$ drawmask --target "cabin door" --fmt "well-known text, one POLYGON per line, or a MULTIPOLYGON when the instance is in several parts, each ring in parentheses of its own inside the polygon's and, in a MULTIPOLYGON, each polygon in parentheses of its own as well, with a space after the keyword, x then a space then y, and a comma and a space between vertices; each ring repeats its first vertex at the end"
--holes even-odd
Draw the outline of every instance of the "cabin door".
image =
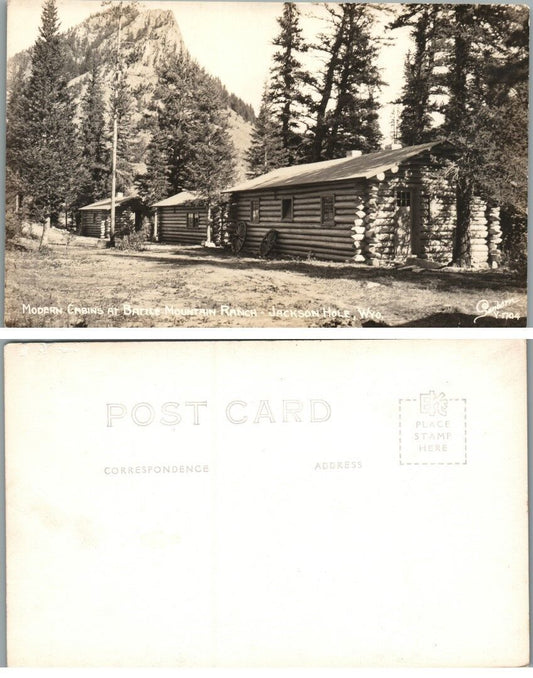
POLYGON ((408 190, 399 190, 397 193, 397 199, 395 219, 396 225, 394 237, 393 259, 397 261, 402 261, 411 256, 419 256, 420 252, 420 223, 419 192, 413 188, 408 190))

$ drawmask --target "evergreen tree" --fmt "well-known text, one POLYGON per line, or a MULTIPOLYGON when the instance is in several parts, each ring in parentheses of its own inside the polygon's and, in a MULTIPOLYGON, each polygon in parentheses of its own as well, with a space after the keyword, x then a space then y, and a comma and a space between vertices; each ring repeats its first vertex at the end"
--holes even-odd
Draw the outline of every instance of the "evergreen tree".
POLYGON ((378 54, 378 43, 371 35, 372 19, 367 7, 357 4, 347 3, 342 6, 344 28, 338 56, 338 65, 334 75, 335 95, 335 105, 326 117, 325 158, 343 157, 348 150, 355 149, 370 152, 379 148, 382 136, 379 127, 379 103, 375 97, 375 93, 382 83, 376 63, 378 54))
POLYGON ((461 149, 461 161, 458 172, 460 205, 464 219, 458 225, 455 258, 460 263, 468 263, 470 259, 468 226, 464 223, 468 216, 469 201, 473 194, 479 195, 489 202, 497 202, 502 208, 502 224, 508 245, 525 235, 527 219, 528 87, 527 68, 529 32, 528 10, 524 7, 492 6, 474 6, 474 13, 455 12, 454 21, 450 22, 453 32, 453 49, 451 61, 450 103, 445 123, 445 133, 461 149), (465 58, 465 68, 458 62, 465 58))
POLYGON ((146 172, 144 175, 137 177, 136 182, 139 194, 146 204, 150 205, 163 199, 172 194, 169 178, 170 171, 168 163, 168 146, 164 132, 160 130, 157 124, 153 125, 151 140, 148 145, 146 156, 146 172))
POLYGON ((20 174, 31 200, 31 214, 44 223, 41 246, 46 243, 50 223, 71 200, 74 192, 75 169, 78 165, 79 157, 74 120, 74 107, 64 70, 64 46, 59 31, 59 25, 55 0, 45 0, 42 13, 39 35, 32 52, 31 73, 23 94, 24 102, 22 115, 24 134, 21 139, 20 174))
POLYGON ((182 52, 173 56, 159 69, 158 80, 154 100, 150 111, 152 136, 148 149, 147 175, 139 182, 139 187, 144 195, 156 198, 186 190, 197 192, 206 199, 209 211, 219 201, 222 189, 227 187, 233 179, 235 152, 230 138, 227 113, 220 90, 214 86, 213 81, 186 53, 182 52))
POLYGON ((261 107, 258 116, 255 121, 251 137, 251 144, 246 156, 251 176, 257 176, 287 164, 287 152, 283 147, 283 141, 276 121, 273 114, 273 107, 268 86, 265 86, 262 97, 261 107))
POLYGON ((444 5, 414 5, 406 7, 394 25, 413 25, 416 50, 410 61, 411 71, 403 91, 402 135, 404 142, 416 142, 439 135, 447 137, 459 151, 456 166, 458 220, 455 235, 453 261, 459 265, 469 265, 471 261, 469 221, 472 198, 476 194, 490 202, 498 201, 507 216, 511 214, 508 230, 522 229, 525 222, 525 197, 527 181, 527 105, 528 13, 526 8, 517 6, 448 4, 444 5), (436 110, 443 116, 443 122, 437 126, 433 115, 436 110), (444 66, 439 74, 432 72, 433 64, 444 66), (440 106, 435 105, 433 94, 440 94, 440 106), (436 51, 441 52, 441 61, 437 62, 436 51))
POLYGON ((85 94, 81 102, 81 123, 80 128, 82 165, 78 178, 80 189, 76 202, 81 206, 103 198, 109 195, 110 160, 109 143, 109 136, 106 119, 102 85, 99 66, 95 58, 91 65, 91 73, 85 94))
POLYGON ((148 114, 151 137, 148 149, 147 175, 143 181, 144 190, 155 196, 165 185, 169 194, 176 194, 187 187, 187 167, 192 161, 194 151, 191 133, 196 108, 195 99, 195 66, 188 54, 183 51, 173 55, 158 68, 158 80, 148 114), (159 162, 160 169, 155 168, 159 162), (164 175, 163 181, 160 172, 164 175))
POLYGON ((308 45, 304 41, 300 24, 300 12, 295 3, 287 2, 283 6, 282 16, 277 20, 281 31, 272 43, 279 49, 274 53, 273 60, 274 64, 271 70, 270 99, 274 108, 276 118, 280 127, 283 147, 287 154, 287 163, 291 165, 297 163, 302 157, 302 125, 305 108, 308 103, 308 98, 305 93, 306 87, 310 81, 310 76, 302 69, 301 57, 308 49, 308 45))
POLYGON ((376 62, 378 51, 378 42, 371 34, 373 20, 371 12, 365 4, 343 3, 326 7, 333 31, 320 35, 316 49, 325 55, 325 65, 321 76, 314 80, 314 88, 317 95, 311 108, 314 123, 310 137, 309 160, 314 161, 341 156, 349 149, 359 149, 367 152, 377 148, 381 139, 378 122, 379 105, 374 94, 381 84, 376 62))
POLYGON ((26 159, 26 129, 25 124, 26 102, 25 98, 26 84, 21 68, 12 76, 12 84, 7 94, 6 121, 6 207, 15 212, 20 212, 27 189, 27 183, 24 176, 24 167, 26 159))
POLYGON ((442 12, 438 5, 427 5, 415 4, 406 6, 399 18, 390 27, 395 28, 412 25, 412 37, 414 44, 414 52, 408 51, 404 66, 404 84, 401 96, 396 103, 402 105, 399 128, 401 141, 405 145, 414 145, 429 140, 433 135, 433 114, 436 110, 434 95, 439 93, 439 76, 435 69, 437 65, 436 56, 439 22, 442 12))
POLYGON ((185 179, 188 188, 198 193, 206 199, 208 227, 207 241, 212 242, 212 225, 213 208, 220 203, 222 190, 230 185, 234 177, 235 165, 235 150, 229 134, 228 114, 224 107, 220 96, 210 85, 206 72, 200 71, 195 83, 195 111, 188 132, 190 136, 189 143, 193 150, 191 160, 185 169, 185 179))

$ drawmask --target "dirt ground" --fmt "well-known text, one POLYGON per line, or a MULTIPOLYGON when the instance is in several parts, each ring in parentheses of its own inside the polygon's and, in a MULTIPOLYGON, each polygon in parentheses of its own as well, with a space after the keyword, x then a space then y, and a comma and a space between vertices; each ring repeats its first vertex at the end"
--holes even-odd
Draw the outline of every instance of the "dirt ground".
POLYGON ((502 270, 484 271, 430 270, 416 266, 395 269, 308 260, 263 259, 235 256, 223 250, 196 247, 149 245, 146 252, 130 252, 101 248, 97 240, 52 233, 50 246, 43 252, 37 251, 37 240, 25 237, 6 251, 5 324, 10 327, 316 327, 403 326, 407 327, 478 326, 524 326, 526 322, 526 282, 515 274, 502 270))

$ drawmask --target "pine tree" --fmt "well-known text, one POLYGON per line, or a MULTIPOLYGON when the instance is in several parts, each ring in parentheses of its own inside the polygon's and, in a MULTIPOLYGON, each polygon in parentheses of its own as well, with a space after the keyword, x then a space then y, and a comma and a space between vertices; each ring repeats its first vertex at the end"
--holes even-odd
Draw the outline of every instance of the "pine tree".
POLYGON ((26 102, 25 98, 26 82, 21 69, 13 74, 11 87, 7 93, 6 122, 6 207, 13 212, 19 213, 22 207, 25 195, 28 188, 24 176, 24 169, 26 158, 26 138, 27 130, 25 124, 26 102))
POLYGON ((55 0, 46 0, 43 7, 39 36, 33 48, 31 70, 24 94, 23 124, 25 132, 22 141, 23 154, 20 171, 27 193, 31 198, 31 214, 44 223, 41 246, 46 243, 50 223, 71 200, 74 192, 75 170, 79 160, 79 151, 74 123, 74 105, 68 86, 64 70, 64 45, 59 32, 59 24, 55 0))
POLYGON ((255 121, 251 137, 251 144, 246 156, 251 176, 257 176, 287 164, 287 152, 283 147, 283 141, 276 121, 273 114, 273 109, 268 84, 263 91, 260 111, 255 121))
POLYGON ((279 123, 283 147, 287 154, 287 163, 291 165, 297 163, 302 157, 302 126, 305 108, 308 103, 308 98, 305 93, 310 77, 302 67, 301 56, 309 49, 303 38, 300 23, 300 13, 296 3, 286 2, 283 6, 282 16, 277 20, 281 31, 272 43, 279 49, 274 53, 269 97, 274 108, 276 118, 279 123))
POLYGON ((416 51, 409 61, 407 79, 403 93, 402 132, 403 142, 416 143, 429 137, 446 136, 459 151, 456 166, 458 220, 455 235, 453 261, 458 265, 469 265, 471 261, 470 240, 470 208, 473 196, 478 195, 490 202, 498 201, 506 214, 512 214, 509 230, 520 229, 525 222, 525 200, 527 180, 527 105, 528 13, 525 7, 498 5, 418 5, 407 6, 393 25, 413 25, 416 51), (435 111, 441 114, 443 121, 439 126, 434 116, 435 111), (433 65, 444 66, 437 75, 433 65), (436 106, 434 94, 440 95, 440 104, 436 106))
POLYGON ((166 180, 164 184, 171 195, 186 189, 187 179, 187 167, 192 161, 194 150, 191 134, 196 108, 195 98, 196 66, 187 53, 183 52, 173 55, 158 67, 158 79, 150 109, 148 113, 151 138, 148 148, 148 174, 143 181, 144 190, 153 195, 158 194, 163 184, 158 172, 162 171, 166 180), (153 179, 149 176, 159 162, 160 166, 153 179))
POLYGON ((349 149, 359 149, 366 152, 377 148, 381 139, 378 122, 379 103, 374 95, 381 83, 376 63, 378 51, 377 40, 371 36, 372 16, 366 5, 351 3, 327 6, 332 31, 320 35, 316 49, 325 56, 324 72, 313 83, 317 95, 310 109, 314 120, 310 138, 309 160, 315 161, 337 157, 349 149))
POLYGON ((455 260, 459 263, 468 263, 470 259, 470 235, 468 227, 469 206, 472 195, 479 195, 489 202, 497 202, 502 208, 502 225, 507 242, 511 243, 525 233, 527 220, 527 127, 528 123, 527 68, 529 31, 528 12, 525 7, 489 6, 473 6, 472 12, 466 13, 455 8, 453 19, 450 23, 453 50, 451 54, 450 101, 446 111, 445 132, 450 139, 461 151, 461 160, 458 173, 460 217, 455 244, 455 260))
POLYGON ((382 136, 379 127, 379 103, 374 95, 382 83, 376 63, 378 54, 378 43, 371 35, 373 20, 368 8, 363 5, 347 3, 342 5, 344 27, 340 48, 337 56, 338 62, 334 77, 335 105, 326 117, 325 158, 343 157, 348 150, 355 149, 370 152, 379 148, 382 136))
POLYGON ((436 110, 434 95, 439 92, 439 76, 436 71, 436 53, 438 40, 437 36, 442 13, 441 8, 437 5, 412 4, 405 7, 402 13, 390 27, 395 28, 411 25, 414 44, 414 52, 409 51, 406 57, 404 67, 404 84, 401 95, 397 103, 402 105, 399 128, 401 142, 406 145, 414 145, 429 140, 434 134, 433 114, 436 110))
POLYGON ((169 196, 172 192, 169 179, 170 169, 167 161, 168 155, 168 146, 165 135, 155 123, 152 127, 152 135, 146 153, 146 173, 136 179, 136 183, 138 190, 140 196, 147 205, 151 205, 169 196))
POLYGON ((103 198, 109 195, 110 160, 109 141, 109 133, 106 120, 100 69, 96 59, 92 59, 91 72, 86 91, 81 103, 81 123, 80 128, 82 165, 78 178, 80 189, 76 202, 81 206, 103 198))
POLYGON ((137 182, 143 194, 155 198, 164 197, 161 193, 171 194, 186 190, 197 192, 206 199, 209 211, 220 199, 222 189, 227 187, 233 179, 235 152, 229 133, 228 118, 221 91, 212 80, 186 53, 182 52, 173 56, 159 68, 158 81, 152 106, 149 112, 151 133, 151 141, 148 148, 147 175, 137 182))
POLYGON ((185 173, 187 186, 205 198, 207 206, 208 232, 206 241, 211 242, 212 236, 212 208, 220 203, 222 190, 230 185, 234 177, 235 165, 235 151, 229 134, 228 115, 222 103, 220 95, 211 87, 206 72, 200 71, 196 79, 195 88, 195 111, 188 132, 190 136, 189 142, 193 149, 191 161, 186 167, 185 173))

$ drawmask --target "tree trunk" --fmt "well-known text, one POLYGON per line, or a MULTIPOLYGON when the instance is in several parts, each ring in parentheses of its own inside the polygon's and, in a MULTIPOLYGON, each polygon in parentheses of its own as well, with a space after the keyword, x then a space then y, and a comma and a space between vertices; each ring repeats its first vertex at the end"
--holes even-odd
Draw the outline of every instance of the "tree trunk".
POLYGON ((346 13, 343 9, 343 14, 335 36, 333 43, 330 48, 330 59, 325 73, 324 78, 320 101, 317 108, 317 118, 311 150, 312 156, 312 161, 320 161, 322 154, 322 147, 326 132, 325 118, 327 109, 332 93, 335 73, 338 65, 339 51, 343 41, 346 17, 346 13))
POLYGON ((453 261, 454 266, 468 267, 471 265, 470 220, 470 207, 472 196, 472 189, 469 183, 464 177, 460 177, 458 181, 457 196, 457 223, 454 240, 453 261))
POLYGON ((208 246, 212 245, 212 213, 211 206, 212 205, 208 204, 207 211, 207 226, 206 243, 208 246))
POLYGON ((51 218, 52 217, 48 216, 45 221, 39 246, 39 250, 40 250, 48 244, 48 240, 49 232, 51 224, 51 218))

